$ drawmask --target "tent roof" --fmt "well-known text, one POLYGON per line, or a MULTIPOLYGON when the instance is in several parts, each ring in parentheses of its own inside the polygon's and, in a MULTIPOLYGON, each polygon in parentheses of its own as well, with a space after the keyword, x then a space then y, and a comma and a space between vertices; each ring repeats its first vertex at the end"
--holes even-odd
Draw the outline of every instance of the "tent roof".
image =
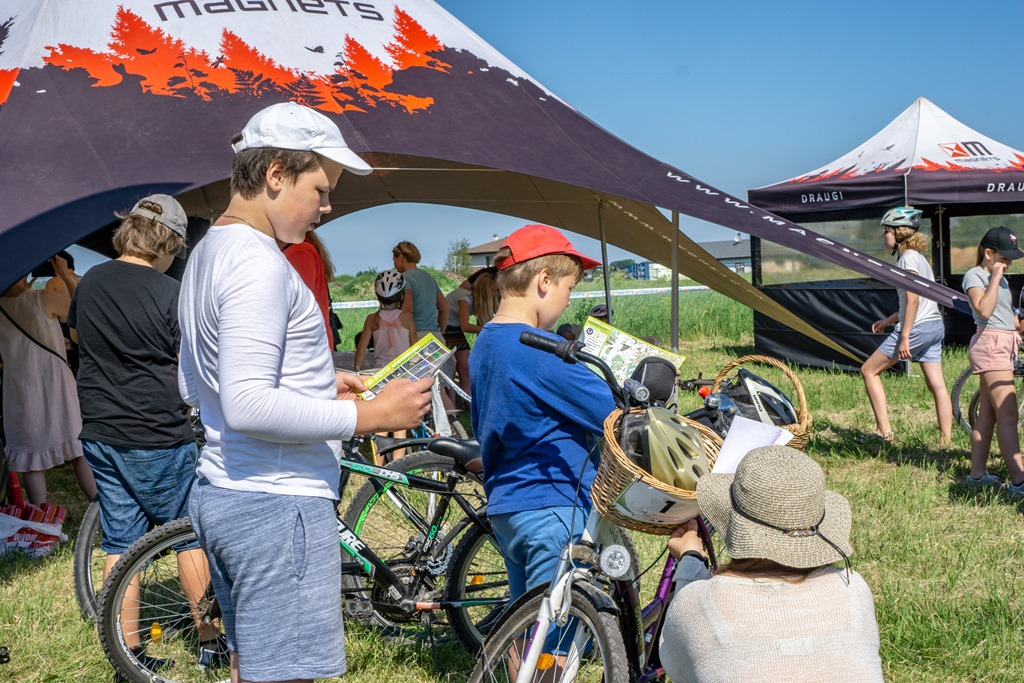
POLYGON ((1024 153, 985 136, 954 118, 922 96, 872 138, 831 163, 780 183, 749 190, 750 201, 769 211, 787 217, 813 213, 870 210, 872 215, 897 205, 929 206, 939 204, 966 204, 989 205, 1010 202, 1024 203, 1024 153))
POLYGON ((370 3, 328 3, 328 9, 293 3, 254 3, 244 12, 227 3, 168 2, 127 6, 119 0, 68 3, 61 0, 6 0, 0 12, 0 243, 0 290, 61 247, 80 241, 111 223, 113 210, 129 208, 140 195, 161 191, 178 197, 190 215, 211 219, 227 207, 227 181, 233 156, 227 142, 253 113, 272 103, 290 99, 322 111, 338 124, 353 150, 367 158, 376 172, 363 178, 345 173, 331 198, 335 217, 393 201, 435 203, 502 213, 596 237, 663 264, 670 263, 673 237, 677 237, 680 272, 835 348, 835 344, 734 274, 674 227, 657 206, 769 239, 953 306, 966 306, 961 294, 933 284, 905 280, 883 264, 762 211, 637 150, 583 117, 430 0, 400 0, 379 11, 370 3))

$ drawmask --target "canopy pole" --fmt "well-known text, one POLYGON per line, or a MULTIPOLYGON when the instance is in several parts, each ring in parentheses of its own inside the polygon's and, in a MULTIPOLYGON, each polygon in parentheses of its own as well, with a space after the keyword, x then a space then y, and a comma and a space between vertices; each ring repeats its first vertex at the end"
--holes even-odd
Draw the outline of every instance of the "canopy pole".
POLYGON ((599 201, 598 208, 598 219, 601 247, 601 251, 602 269, 606 302, 608 314, 608 323, 614 326, 613 311, 610 291, 610 274, 608 264, 607 243, 604 223, 603 222, 603 201, 599 201))
POLYGON ((671 269, 671 348, 674 354, 679 352, 679 328, 678 324, 679 288, 678 252, 679 238, 679 215, 677 211, 672 211, 672 218, 673 229, 672 234, 670 263, 671 269))
POLYGON ((937 275, 936 282, 947 286, 947 276, 951 268, 950 247, 951 236, 950 225, 950 218, 947 211, 942 204, 938 204, 935 211, 935 217, 932 222, 933 252, 933 261, 937 275))

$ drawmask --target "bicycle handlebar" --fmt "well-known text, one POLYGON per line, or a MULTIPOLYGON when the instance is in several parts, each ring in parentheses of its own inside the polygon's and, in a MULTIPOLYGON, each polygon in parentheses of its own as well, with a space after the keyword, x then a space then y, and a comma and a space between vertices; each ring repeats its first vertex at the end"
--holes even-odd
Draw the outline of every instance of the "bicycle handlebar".
POLYGON ((629 378, 620 386, 610 367, 601 359, 585 351, 583 341, 556 341, 544 336, 531 332, 525 331, 520 334, 520 343, 556 356, 568 364, 575 364, 581 361, 600 370, 606 383, 612 391, 613 397, 619 408, 625 410, 632 404, 645 404, 649 398, 649 390, 642 383, 629 378))

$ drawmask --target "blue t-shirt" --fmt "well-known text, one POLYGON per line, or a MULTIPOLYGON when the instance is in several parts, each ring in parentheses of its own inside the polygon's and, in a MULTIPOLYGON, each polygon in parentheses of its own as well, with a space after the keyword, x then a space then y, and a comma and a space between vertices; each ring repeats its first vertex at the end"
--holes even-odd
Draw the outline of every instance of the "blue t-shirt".
POLYGON ((485 476, 484 483, 490 515, 574 505, 581 474, 580 503, 586 510, 590 509, 590 488, 594 480, 599 456, 597 441, 603 430, 603 421, 615 407, 611 392, 604 381, 584 365, 571 365, 550 354, 521 344, 518 337, 526 330, 563 342, 562 337, 522 324, 487 323, 478 336, 470 355, 470 373, 472 388, 471 420, 474 431, 481 444, 485 476))

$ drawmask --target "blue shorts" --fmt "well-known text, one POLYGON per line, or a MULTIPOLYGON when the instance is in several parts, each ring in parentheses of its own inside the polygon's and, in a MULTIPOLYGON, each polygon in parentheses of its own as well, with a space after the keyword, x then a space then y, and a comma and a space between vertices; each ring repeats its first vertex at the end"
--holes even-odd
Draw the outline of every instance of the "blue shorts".
MULTIPOLYGON (((175 447, 160 449, 139 449, 116 446, 90 440, 82 440, 85 457, 92 470, 97 487, 102 529, 101 549, 108 554, 123 554, 132 544, 152 527, 186 516, 188 496, 195 477, 198 450, 193 440, 175 447)), ((175 548, 181 551, 198 546, 175 548)))
MULTIPOLYGON (((573 527, 573 507, 566 506, 512 513, 506 513, 490 516, 492 527, 505 561, 508 577, 511 604, 530 589, 536 586, 549 584, 553 577, 561 550, 569 540, 572 527, 572 541, 578 541, 585 526, 589 510, 577 507, 573 527)), ((552 628, 545 641, 545 651, 564 655, 575 632, 575 623, 569 622, 563 629, 552 628)))
MULTIPOLYGON (((914 324, 909 335, 909 342, 912 362, 941 363, 942 346, 945 334, 944 321, 939 319, 914 324)), ((883 342, 878 349, 881 354, 891 359, 898 359, 898 351, 900 336, 900 331, 894 330, 883 342)))
POLYGON ((188 512, 201 544, 209 558, 211 578, 222 613, 222 619, 229 650, 238 652, 241 677, 250 681, 332 678, 345 672, 344 636, 341 597, 341 557, 334 501, 326 498, 231 490, 218 487, 201 478, 193 485, 188 512))

